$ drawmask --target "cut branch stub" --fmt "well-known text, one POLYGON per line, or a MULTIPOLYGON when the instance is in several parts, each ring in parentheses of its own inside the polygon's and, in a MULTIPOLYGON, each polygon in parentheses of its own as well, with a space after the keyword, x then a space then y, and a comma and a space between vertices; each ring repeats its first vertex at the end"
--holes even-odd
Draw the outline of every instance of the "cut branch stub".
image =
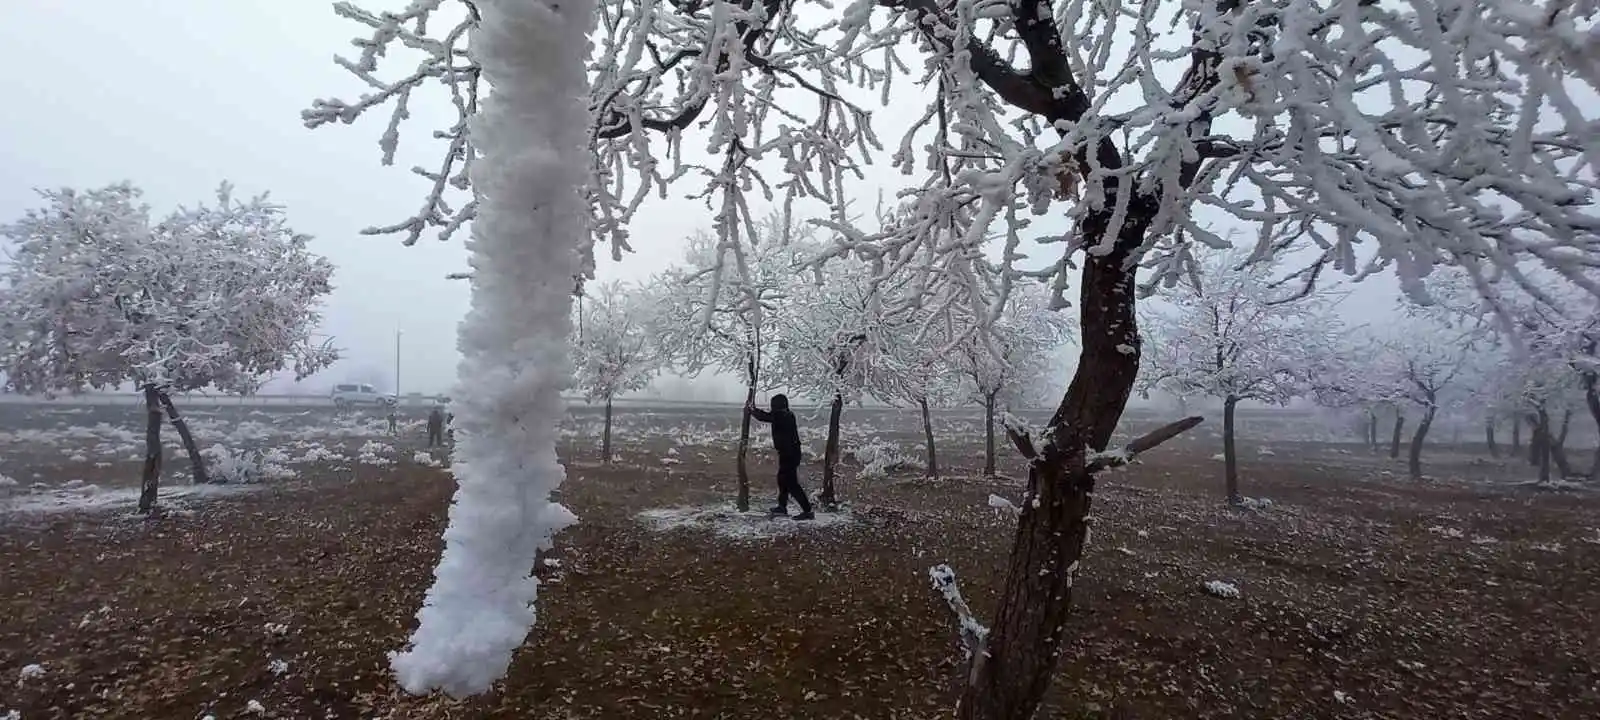
POLYGON ((1092 454, 1088 459, 1087 468, 1090 474, 1129 464, 1140 454, 1156 447, 1197 426, 1205 419, 1200 416, 1191 416, 1164 425, 1131 441, 1121 448, 1092 454))
POLYGON ((946 564, 940 564, 929 568, 929 575, 933 588, 942 595, 958 620, 963 647, 970 661, 968 682, 975 682, 986 655, 989 629, 978 622, 960 592, 954 570, 946 564))

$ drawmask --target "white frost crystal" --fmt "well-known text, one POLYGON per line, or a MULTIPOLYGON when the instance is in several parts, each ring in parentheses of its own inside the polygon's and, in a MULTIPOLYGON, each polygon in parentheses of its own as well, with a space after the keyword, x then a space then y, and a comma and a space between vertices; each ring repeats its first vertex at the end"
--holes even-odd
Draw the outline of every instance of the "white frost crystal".
POLYGON ((550 547, 552 535, 577 519, 550 496, 565 477, 555 453, 556 425, 565 410, 558 393, 570 384, 572 369, 567 346, 572 279, 579 270, 578 243, 587 235, 587 208, 580 192, 587 177, 587 81, 584 68, 597 11, 593 0, 479 0, 480 21, 470 45, 492 90, 469 129, 481 155, 470 175, 481 205, 472 229, 473 306, 459 329, 459 385, 453 394, 459 437, 453 471, 459 483, 444 536, 445 547, 408 649, 391 655, 392 667, 402 688, 417 694, 440 688, 454 697, 483 692, 506 673, 514 650, 523 643, 534 622, 538 581, 530 574, 537 552, 550 547))

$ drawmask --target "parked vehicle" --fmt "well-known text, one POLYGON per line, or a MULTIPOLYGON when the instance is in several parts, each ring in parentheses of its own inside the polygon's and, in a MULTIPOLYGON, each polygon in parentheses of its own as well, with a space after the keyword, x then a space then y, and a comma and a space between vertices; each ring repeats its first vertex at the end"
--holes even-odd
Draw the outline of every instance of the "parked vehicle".
POLYGON ((377 392, 371 384, 336 384, 330 396, 335 406, 342 409, 357 406, 386 406, 396 404, 396 396, 377 392))

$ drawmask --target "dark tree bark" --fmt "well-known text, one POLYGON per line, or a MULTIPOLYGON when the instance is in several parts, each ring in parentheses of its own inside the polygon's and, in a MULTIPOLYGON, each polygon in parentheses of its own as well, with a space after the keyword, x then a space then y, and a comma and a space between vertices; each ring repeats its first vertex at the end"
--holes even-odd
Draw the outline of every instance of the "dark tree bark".
POLYGON ((613 398, 609 396, 605 397, 602 448, 602 460, 603 464, 612 464, 612 457, 611 442, 612 438, 613 398))
POLYGON ((995 418, 996 393, 985 393, 984 398, 985 428, 985 461, 983 472, 984 477, 994 477, 997 473, 996 461, 995 418))
POLYGON ((1423 477, 1421 455, 1423 446, 1436 414, 1436 409, 1430 397, 1429 402, 1411 440, 1408 459, 1408 469, 1411 479, 1420 481, 1423 477))
POLYGON ((1496 424, 1492 416, 1485 421, 1485 440, 1487 449, 1491 457, 1498 458, 1501 456, 1496 442, 1495 429, 1496 424))
POLYGON ((146 453, 141 476, 141 491, 139 499, 138 512, 147 514, 152 512, 156 506, 162 463, 162 449, 160 437, 162 422, 162 409, 158 391, 154 386, 148 385, 143 388, 146 413, 146 453))
POLYGON ((818 497, 819 504, 823 507, 829 509, 837 507, 837 499, 835 489, 835 470, 839 454, 840 426, 844 401, 842 394, 836 392, 831 403, 827 435, 824 451, 823 487, 818 497))
POLYGON ((1530 465, 1538 466, 1548 459, 1547 439, 1548 421, 1546 412, 1541 408, 1528 415, 1526 419, 1529 424, 1530 434, 1527 459, 1530 465))
MULTIPOLYGON (((1586 407, 1597 428, 1600 429, 1600 388, 1597 388, 1597 377, 1595 373, 1587 372, 1582 375, 1586 407)), ((1595 456, 1587 476, 1588 481, 1593 482, 1600 480, 1600 449, 1597 449, 1595 456)))
POLYGON ((1550 457, 1557 471, 1562 478, 1572 477, 1573 473, 1564 446, 1570 426, 1571 410, 1565 410, 1563 416, 1559 432, 1550 434, 1550 440, 1548 449, 1550 457))
POLYGON ((1399 457, 1405 419, 1403 415, 1397 411, 1393 427, 1389 455, 1390 459, 1398 459, 1399 457))
POLYGON ((1239 491, 1237 469, 1237 457, 1235 439, 1235 410, 1239 398, 1230 395, 1224 398, 1223 436, 1223 446, 1225 469, 1225 488, 1227 501, 1231 504, 1237 504, 1243 501, 1239 491))
POLYGON ((1512 433, 1511 440, 1512 448, 1511 448, 1513 456, 1520 454, 1522 449, 1521 434, 1522 422, 1520 418, 1513 416, 1511 425, 1512 433))
MULTIPOLYGON (((748 457, 752 419, 749 411, 742 411, 742 422, 736 456, 738 487, 736 506, 739 512, 748 512, 750 504, 750 480, 748 470, 748 457)), ((756 399, 756 368, 754 356, 750 355, 748 366, 746 407, 752 406, 756 399)))
POLYGON ((209 483, 209 476, 203 456, 199 453, 197 444, 187 423, 181 416, 169 394, 163 391, 158 391, 158 396, 169 420, 178 433, 183 446, 191 464, 191 470, 194 484, 204 484, 209 483))
POLYGON ((926 473, 927 477, 935 479, 939 478, 939 472, 933 431, 929 406, 926 398, 919 398, 918 402, 921 412, 922 423, 926 441, 926 473))
MULTIPOLYGON (((1156 199, 1136 194, 1111 252, 1084 257, 1080 293, 1082 351, 1072 381, 1047 427, 1053 429, 1029 466, 1029 485, 1036 490, 1021 503, 1013 547, 990 633, 978 652, 973 653, 958 711, 959 720, 1025 720, 1032 718, 1054 675, 1071 606, 1075 571, 1082 556, 1097 468, 1090 465, 1085 451, 1106 449, 1131 393, 1139 365, 1140 341, 1135 313, 1136 287, 1131 251, 1139 246, 1156 212, 1156 199)), ((1091 242, 1107 234, 1110 210, 1091 212, 1080 221, 1079 233, 1091 242)), ((1098 158, 1108 167, 1121 166, 1120 155, 1104 141, 1098 158)), ((1115 183, 1108 192, 1115 197, 1115 183)))
POLYGON ((1537 453, 1535 460, 1539 470, 1539 482, 1547 484, 1550 480, 1551 459, 1549 448, 1548 435, 1549 429, 1548 414, 1542 407, 1536 410, 1534 421, 1533 435, 1530 441, 1530 449, 1537 453))
POLYGON ((1366 436, 1367 442, 1371 451, 1375 453, 1379 447, 1379 440, 1378 419, 1375 412, 1367 410, 1366 436))

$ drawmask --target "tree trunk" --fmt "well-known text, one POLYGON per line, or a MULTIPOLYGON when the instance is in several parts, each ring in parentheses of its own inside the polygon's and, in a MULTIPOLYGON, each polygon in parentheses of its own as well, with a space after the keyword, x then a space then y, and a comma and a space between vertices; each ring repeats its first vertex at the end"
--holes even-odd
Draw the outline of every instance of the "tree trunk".
POLYGON ((602 444, 602 460, 603 464, 612 464, 612 457, 611 443, 612 435, 613 405, 613 399, 609 396, 605 398, 603 431, 602 444))
MULTIPOLYGON (((1085 452, 1106 450, 1129 398, 1139 367, 1140 340, 1137 327, 1134 264, 1127 253, 1140 245, 1155 211, 1155 201, 1135 198, 1111 252, 1084 257, 1080 295, 1082 349, 1074 376, 1048 426, 1055 429, 1029 466, 1030 483, 1038 493, 1021 502, 1014 542, 991 629, 979 651, 973 654, 958 710, 959 720, 1026 720, 1033 717, 1055 673, 1072 599, 1074 578, 1086 541, 1094 480, 1085 452)), ((1080 221, 1079 235, 1092 245, 1105 237, 1111 210, 1091 212, 1080 221)), ((1116 165, 1116 154, 1102 151, 1101 158, 1109 166, 1116 165)), ((1108 183, 1108 196, 1115 197, 1115 186, 1108 183)), ((1108 198, 1107 207, 1118 205, 1108 198)))
MULTIPOLYGON (((1593 373, 1585 373, 1583 379, 1586 406, 1597 428, 1600 428, 1600 390, 1597 390, 1597 376, 1593 373)), ((1587 477, 1590 483, 1600 480, 1600 448, 1597 449, 1587 477)))
POLYGON ((1231 504, 1238 504, 1242 502, 1242 497, 1239 492, 1237 470, 1237 457, 1235 441, 1235 410, 1238 398, 1228 395, 1224 400, 1223 439, 1223 449, 1225 468, 1225 481, 1226 499, 1231 504))
POLYGON ((154 386, 148 385, 143 388, 146 413, 146 454, 141 477, 141 489, 138 508, 139 513, 151 513, 156 505, 162 462, 162 450, 160 436, 162 421, 162 410, 158 392, 154 386))
POLYGON ((1393 428, 1389 456, 1392 459, 1398 459, 1400 451, 1402 437, 1405 418, 1401 413, 1397 411, 1393 428))
POLYGON ((1409 447, 1408 466, 1409 474, 1412 480, 1422 480, 1423 476, 1421 460, 1421 453, 1425 440, 1435 416, 1436 408, 1431 404, 1425 408, 1424 414, 1414 433, 1409 447))
MULTIPOLYGON (((749 412, 745 411, 743 415, 736 459, 737 467, 738 489, 736 505, 739 512, 748 512, 750 504, 750 483, 747 460, 750 443, 750 435, 752 418, 749 412)), ((753 381, 747 386, 746 406, 754 405, 756 396, 756 389, 753 381)))
POLYGON ((939 478, 939 474, 934 437, 929 406, 926 398, 918 398, 926 442, 926 473, 927 477, 935 479, 939 478))
POLYGON ((1571 410, 1564 411, 1559 433, 1552 434, 1549 444, 1549 451, 1551 459, 1560 477, 1565 478, 1572 476, 1571 466, 1565 453, 1564 445, 1570 426, 1571 410))
POLYGON ((1548 420, 1548 413, 1541 407, 1536 412, 1535 425, 1530 443, 1530 449, 1537 448, 1537 463, 1539 470, 1539 483, 1548 483, 1550 479, 1550 456, 1548 438, 1549 425, 1548 420))
POLYGON ((1512 446, 1511 451, 1513 456, 1520 454, 1522 449, 1521 434, 1522 422, 1520 418, 1513 416, 1511 442, 1512 446))
POLYGON ((1485 421, 1485 439, 1487 449, 1491 457, 1498 458, 1500 455, 1495 436, 1495 422, 1492 416, 1485 421))
POLYGON ((995 409, 996 393, 986 393, 984 397, 985 425, 985 462, 982 474, 986 477, 993 477, 997 474, 996 463, 995 418, 995 409))
POLYGON ((842 394, 836 392, 831 403, 827 434, 824 451, 823 487, 818 499, 821 506, 830 510, 838 505, 835 490, 835 468, 839 454, 840 424, 844 402, 842 394))
POLYGON ((1379 440, 1378 419, 1375 412, 1367 410, 1366 436, 1367 442, 1370 451, 1376 453, 1379 447, 1379 440))
POLYGON ((199 453, 197 444, 186 422, 181 416, 167 392, 158 392, 159 400, 166 412, 168 418, 178 433, 186 453, 190 460, 193 480, 194 484, 204 484, 209 483, 209 477, 203 456, 199 453))
POLYGON ((1545 433, 1548 428, 1548 421, 1546 412, 1541 408, 1526 417, 1530 427, 1530 436, 1528 446, 1528 464, 1538 466, 1547 460, 1547 438, 1545 433))

